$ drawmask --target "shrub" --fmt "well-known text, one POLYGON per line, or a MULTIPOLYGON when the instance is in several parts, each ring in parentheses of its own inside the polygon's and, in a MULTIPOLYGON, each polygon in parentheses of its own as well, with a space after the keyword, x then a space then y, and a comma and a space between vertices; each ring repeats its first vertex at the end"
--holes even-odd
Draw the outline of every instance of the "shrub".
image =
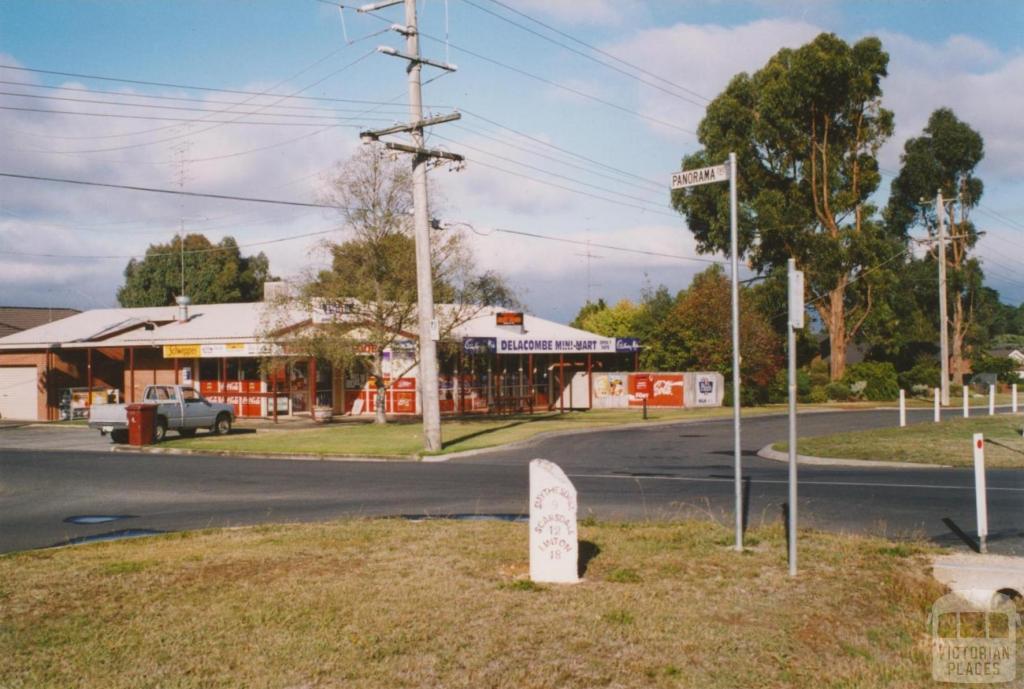
POLYGON ((813 386, 810 391, 808 397, 808 401, 811 403, 824 403, 830 399, 825 386, 813 386))
POLYGON ((996 374, 998 382, 1003 383, 1008 383, 1019 382, 1020 379, 1017 374, 1018 365, 1014 360, 1008 357, 996 357, 985 355, 979 355, 972 363, 972 367, 975 373, 989 373, 996 374))
POLYGON ((851 392, 849 386, 841 382, 833 382, 825 386, 825 392, 829 400, 841 402, 848 401, 851 397, 851 392))
POLYGON ((884 401, 896 399, 899 393, 899 383, 897 373, 894 366, 888 362, 864 362, 850 366, 843 378, 843 382, 847 383, 854 392, 856 383, 864 382, 863 395, 866 399, 873 401, 884 401))
POLYGON ((810 363, 808 367, 809 385, 811 386, 815 385, 824 386, 830 382, 830 372, 828 363, 818 357, 810 363))
POLYGON ((923 386, 926 388, 934 388, 940 385, 941 372, 938 363, 933 361, 919 361, 910 370, 900 373, 898 377, 900 387, 904 389, 914 389, 918 386, 923 386))

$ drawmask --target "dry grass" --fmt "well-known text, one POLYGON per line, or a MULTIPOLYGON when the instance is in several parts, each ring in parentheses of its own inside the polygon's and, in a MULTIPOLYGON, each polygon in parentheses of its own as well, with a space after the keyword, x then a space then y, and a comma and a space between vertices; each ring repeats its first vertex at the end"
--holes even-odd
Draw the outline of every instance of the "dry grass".
POLYGON ((786 576, 783 536, 777 527, 752 532, 749 552, 733 553, 728 530, 709 523, 583 525, 580 537, 600 548, 580 586, 536 586, 527 581, 527 527, 521 523, 370 520, 191 533, 0 557, 0 687, 96 689, 190 687, 344 688, 421 687, 467 688, 724 687, 931 687, 925 615, 942 590, 927 576, 923 546, 863 538, 808 533, 801 542, 803 571, 795 581, 786 576))
MULTIPOLYGON (((983 433, 986 439, 986 466, 990 468, 1024 468, 1024 438, 1021 434, 1024 418, 1020 415, 1001 414, 994 416, 982 416, 944 420, 940 423, 919 423, 904 428, 894 427, 872 430, 847 432, 798 439, 798 449, 801 454, 822 457, 913 462, 968 467, 973 465, 973 433, 983 433)), ((786 451, 788 443, 775 444, 775 449, 786 451)))

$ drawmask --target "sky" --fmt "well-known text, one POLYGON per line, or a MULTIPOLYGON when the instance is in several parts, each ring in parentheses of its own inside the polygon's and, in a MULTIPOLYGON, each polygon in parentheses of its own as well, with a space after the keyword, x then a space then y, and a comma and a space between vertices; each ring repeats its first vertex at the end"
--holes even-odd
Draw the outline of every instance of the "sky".
MULTIPOLYGON (((1024 240, 1024 138, 1018 115, 1024 111, 1024 3, 1014 1, 956 2, 799 1, 420 0, 423 56, 458 66, 454 73, 424 67, 424 102, 430 115, 460 111, 461 120, 430 129, 429 145, 466 155, 466 165, 457 171, 441 165, 429 174, 436 214, 471 241, 480 267, 504 273, 532 314, 568 322, 587 299, 638 299, 643 290, 664 284, 674 293, 721 255, 699 255, 685 222, 669 205, 669 176, 698 145, 695 133, 707 105, 739 71, 755 72, 781 47, 798 47, 827 30, 849 41, 877 35, 891 58, 882 103, 895 112, 895 133, 879 153, 885 177, 877 202, 883 203, 906 138, 918 135, 934 108, 949 107, 984 136, 987 154, 978 169, 986 191, 973 219, 985 233, 978 246, 989 283, 1012 305, 1024 301, 1024 240)), ((0 5, 0 172, 311 203, 322 197, 332 170, 360 146, 358 131, 408 121, 405 62, 375 51, 378 46, 404 47, 390 24, 404 20, 401 6, 381 10, 370 16, 320 0, 165 1, 5 0, 0 5)), ((245 253, 266 252, 274 274, 288 278, 325 263, 322 241, 345 239, 336 210, 188 197, 0 177, 0 305, 113 307, 126 263, 152 243, 167 243, 179 230, 236 238, 245 253)))

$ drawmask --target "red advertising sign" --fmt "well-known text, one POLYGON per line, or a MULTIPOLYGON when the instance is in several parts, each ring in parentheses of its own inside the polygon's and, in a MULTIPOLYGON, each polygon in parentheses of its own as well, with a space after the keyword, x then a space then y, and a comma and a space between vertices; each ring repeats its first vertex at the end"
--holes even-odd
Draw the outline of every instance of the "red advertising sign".
POLYGON ((667 407, 680 408, 684 406, 683 374, 635 373, 628 376, 629 405, 633 407, 643 406, 645 398, 649 407, 667 407))

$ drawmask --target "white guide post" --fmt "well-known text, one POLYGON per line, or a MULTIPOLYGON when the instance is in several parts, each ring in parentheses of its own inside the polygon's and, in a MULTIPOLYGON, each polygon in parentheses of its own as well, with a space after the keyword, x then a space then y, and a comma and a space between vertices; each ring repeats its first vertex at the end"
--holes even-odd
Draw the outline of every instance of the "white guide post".
POLYGON ((973 435, 973 450, 975 481, 977 524, 980 552, 984 554, 987 550, 986 538, 988 534, 987 501, 985 473, 984 441, 983 434, 978 433, 973 435))
POLYGON ((995 414, 995 407, 996 387, 994 384, 989 386, 989 415, 991 416, 995 414))
POLYGON ((934 423, 939 423, 941 420, 941 392, 940 388, 935 388, 934 391, 933 419, 934 423))
POLYGON ((963 408, 963 418, 969 418, 970 413, 969 406, 969 391, 968 386, 964 385, 962 390, 963 408))
POLYGON ((899 389, 899 425, 901 428, 906 427, 907 423, 906 414, 906 398, 904 389, 899 389))

